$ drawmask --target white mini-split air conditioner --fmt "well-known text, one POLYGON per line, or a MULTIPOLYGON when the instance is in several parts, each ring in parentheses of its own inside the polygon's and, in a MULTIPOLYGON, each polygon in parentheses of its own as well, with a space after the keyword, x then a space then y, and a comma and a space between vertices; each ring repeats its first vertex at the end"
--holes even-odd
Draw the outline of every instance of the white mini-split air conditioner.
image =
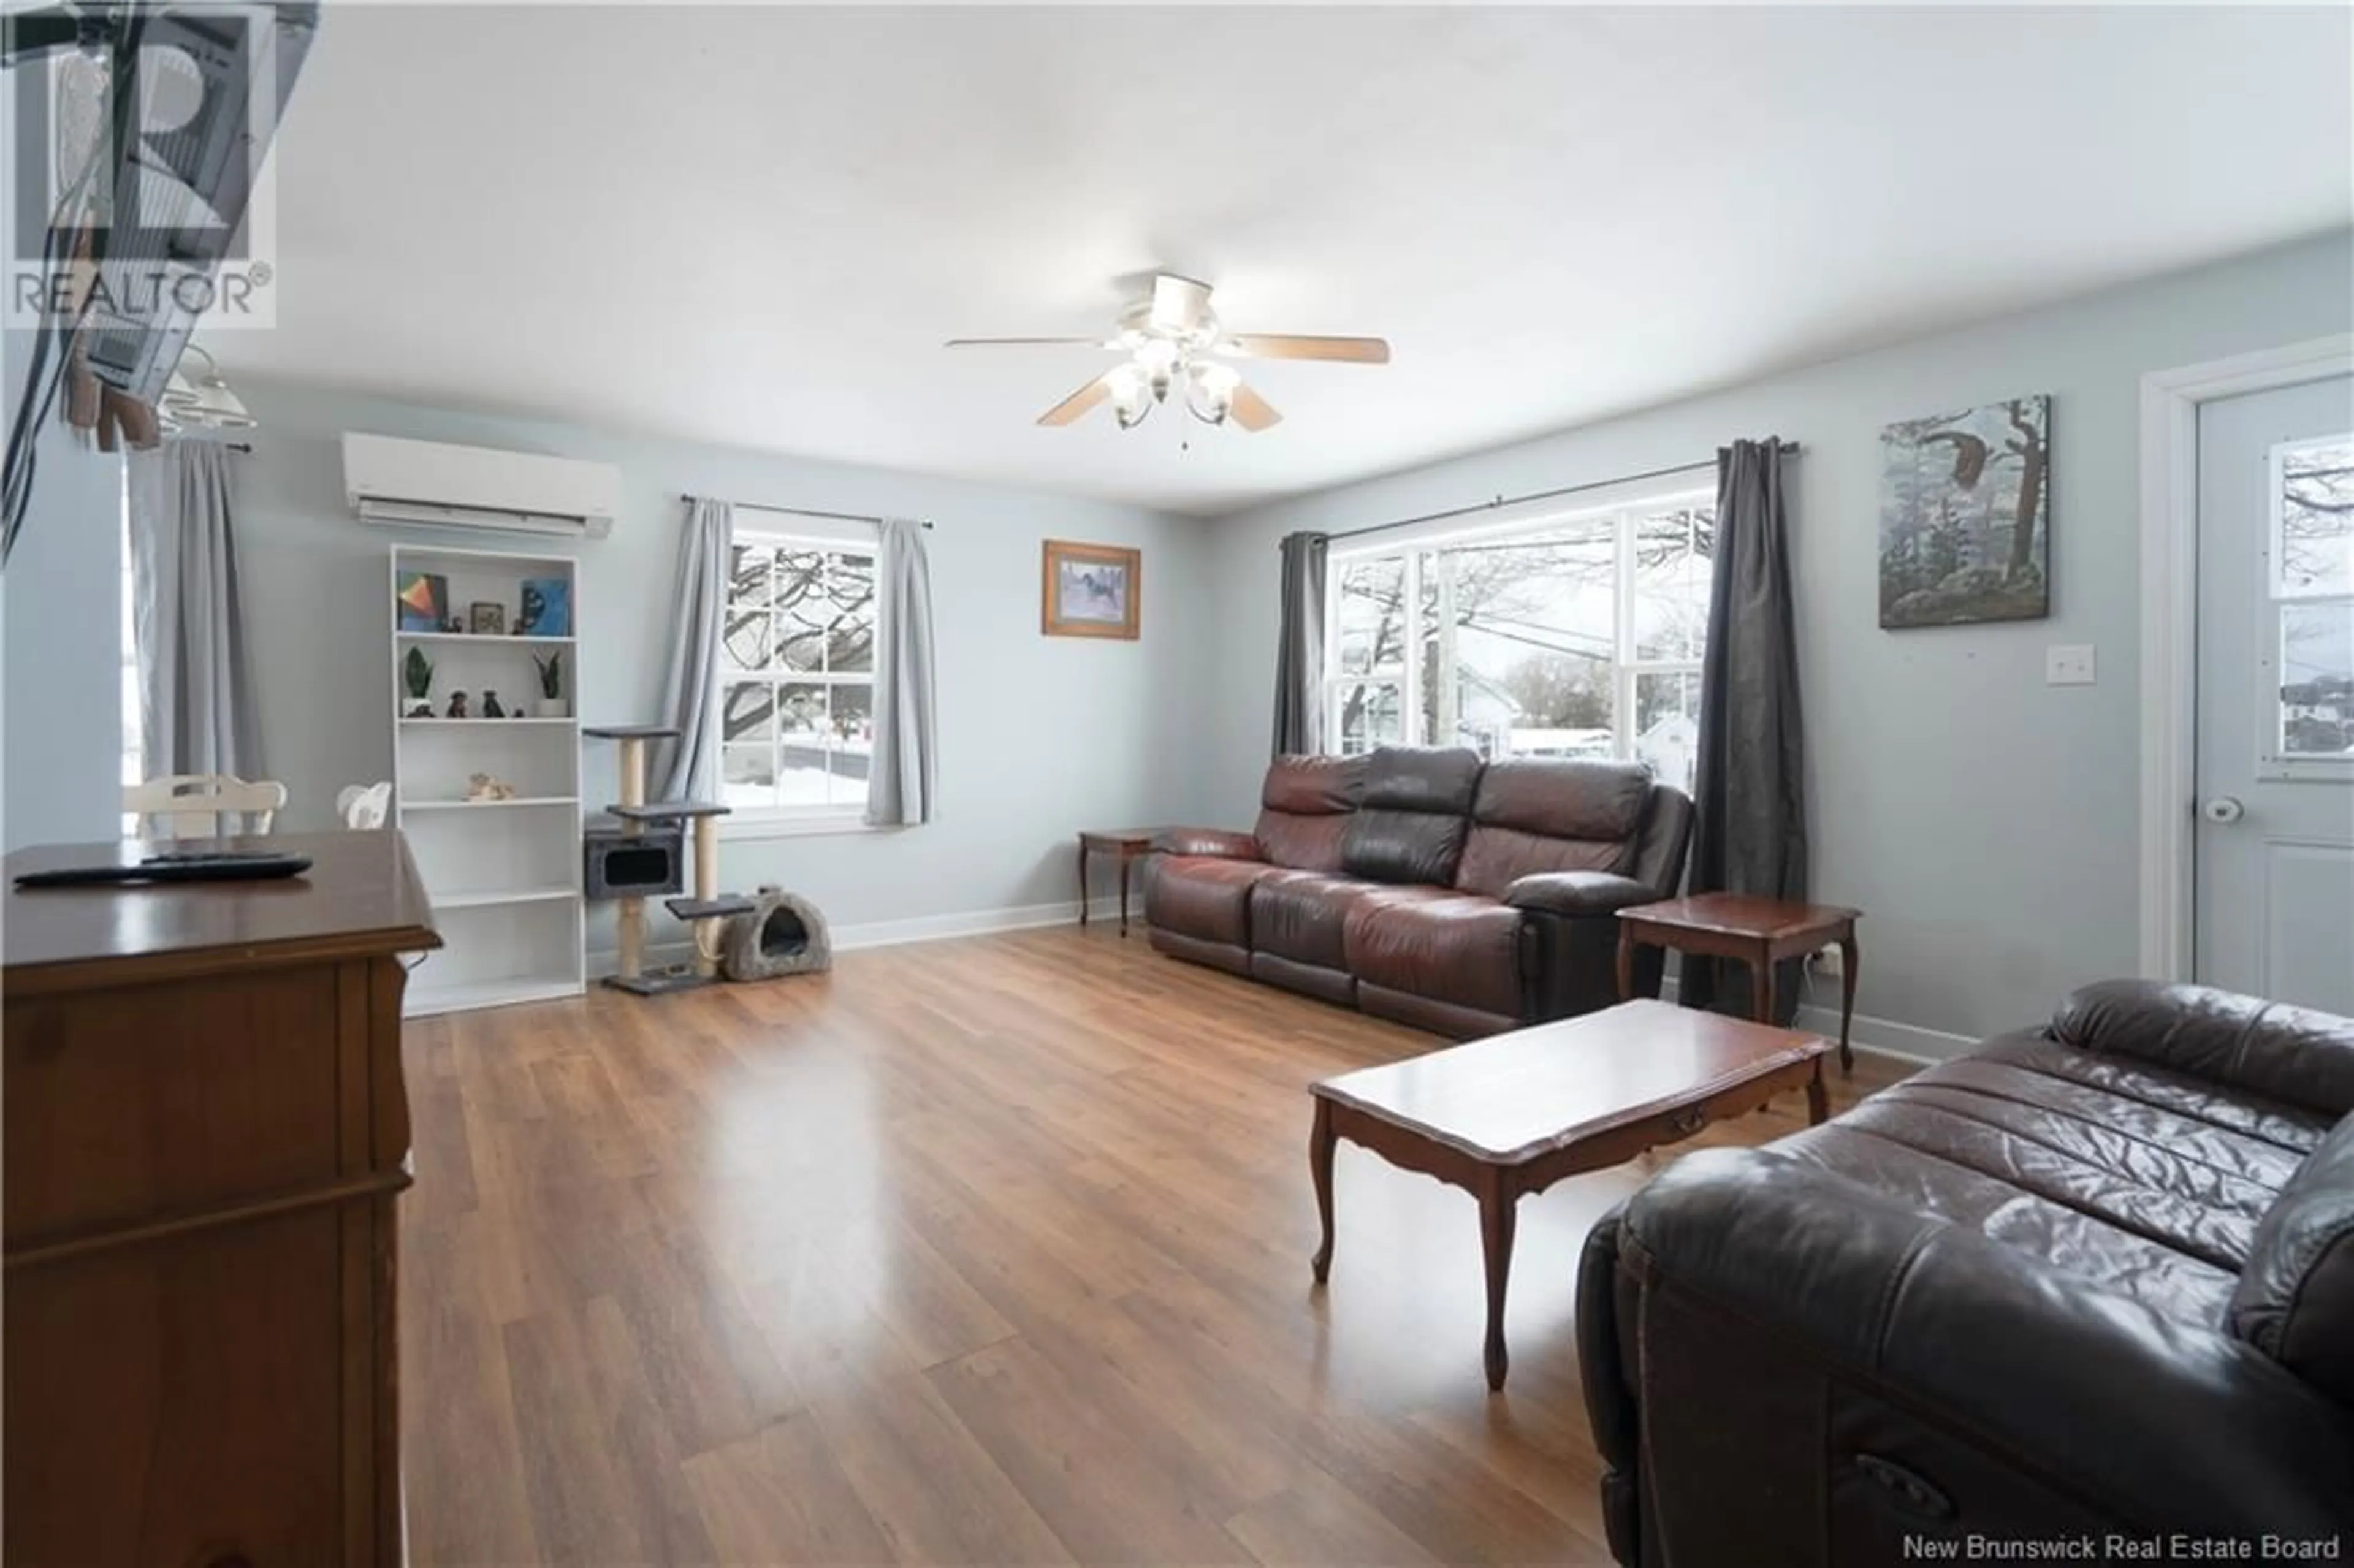
POLYGON ((599 538, 609 534, 620 503, 620 471, 610 464, 346 431, 342 440, 346 494, 360 522, 379 525, 599 538))

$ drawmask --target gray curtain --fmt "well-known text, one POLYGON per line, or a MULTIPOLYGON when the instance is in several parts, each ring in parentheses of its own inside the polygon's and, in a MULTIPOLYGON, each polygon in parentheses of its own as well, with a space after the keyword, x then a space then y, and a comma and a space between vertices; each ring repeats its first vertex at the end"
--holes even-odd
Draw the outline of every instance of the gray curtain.
MULTIPOLYGON (((1701 694, 1691 892, 1724 891, 1803 901, 1808 892, 1808 848, 1802 779, 1803 736, 1779 440, 1769 439, 1721 448, 1712 587, 1701 694)), ((1748 980, 1719 961, 1686 958, 1679 994, 1689 1004, 1746 1013, 1748 980)), ((1793 961, 1779 977, 1777 998, 1786 1022, 1799 1002, 1801 966, 1793 961)))
POLYGON ((873 825, 913 825, 930 821, 937 806, 937 756, 934 641, 928 559, 920 524, 890 519, 882 524, 877 593, 879 618, 874 705, 874 734, 865 821, 873 825))
POLYGON ((178 774, 228 774, 252 780, 265 776, 243 618, 228 452, 217 442, 176 439, 151 450, 126 454, 134 625, 140 671, 143 768, 149 779, 178 774))
POLYGON ((649 781, 653 800, 703 800, 717 799, 716 761, 720 723, 720 693, 717 671, 729 576, 732 506, 725 501, 699 498, 690 501, 681 539, 660 722, 680 730, 680 739, 656 753, 649 781))
POLYGON ((1281 541, 1280 611, 1272 748, 1275 755, 1320 753, 1324 747, 1325 714, 1322 691, 1328 535, 1305 532, 1289 535, 1281 541))

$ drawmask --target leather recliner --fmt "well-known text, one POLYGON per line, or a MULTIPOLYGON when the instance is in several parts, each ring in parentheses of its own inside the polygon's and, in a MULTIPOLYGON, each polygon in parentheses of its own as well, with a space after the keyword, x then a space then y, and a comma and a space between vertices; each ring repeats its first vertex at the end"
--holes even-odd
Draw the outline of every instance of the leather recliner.
MULTIPOLYGON (((1450 1036, 1473 1037, 1614 1003, 1617 910, 1672 895, 1681 883, 1692 816, 1689 800, 1636 763, 1546 759, 1483 760, 1472 750, 1395 747, 1356 758, 1283 757, 1268 768, 1254 832, 1176 829, 1160 836, 1145 897, 1150 940, 1158 949, 1450 1036)), ((1664 955, 1646 948, 1636 967, 1638 993, 1657 995, 1664 955)))
POLYGON ((1883 1091, 1832 1121, 1759 1150, 1699 1151, 1679 1161, 1595 1228, 1579 1270, 1576 1333, 1612 1552, 1628 1568, 1850 1564, 1999 1557, 2000 1543, 2092 1543, 2081 1561, 2190 1561, 2182 1542, 2226 1543, 2203 1558, 2294 1557, 2274 1543, 2315 1542, 2330 1561, 2354 1552, 2354 1021, 2203 988, 2123 980, 2078 991, 2042 1031, 2003 1036, 1883 1091))

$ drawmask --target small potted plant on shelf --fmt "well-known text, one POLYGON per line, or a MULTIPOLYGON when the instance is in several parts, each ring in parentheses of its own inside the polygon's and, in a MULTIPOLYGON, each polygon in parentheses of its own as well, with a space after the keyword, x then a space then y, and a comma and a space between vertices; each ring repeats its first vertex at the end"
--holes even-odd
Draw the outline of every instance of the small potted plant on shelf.
POLYGON ((407 712, 408 717, 431 717, 432 710, 429 699, 434 666, 419 647, 411 646, 408 651, 403 666, 404 683, 411 704, 407 712))
POLYGON ((543 657, 534 652, 533 658, 537 667, 542 695, 535 705, 535 715, 546 718, 564 718, 569 716, 569 705, 562 694, 561 650, 557 650, 543 657))

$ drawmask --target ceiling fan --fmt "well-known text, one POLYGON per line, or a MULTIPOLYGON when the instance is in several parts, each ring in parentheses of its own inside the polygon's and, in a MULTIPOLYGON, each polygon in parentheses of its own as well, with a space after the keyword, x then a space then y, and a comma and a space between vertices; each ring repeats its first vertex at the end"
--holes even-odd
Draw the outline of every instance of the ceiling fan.
POLYGON ((1282 358, 1378 365, 1389 362, 1389 344, 1381 338, 1227 333, 1211 308, 1210 285, 1164 272, 1154 277, 1150 295, 1124 311, 1115 334, 1106 340, 1093 337, 959 338, 947 342, 949 348, 1024 345, 1085 345, 1121 353, 1127 357, 1038 417, 1038 425, 1066 427, 1108 401, 1121 429, 1134 428, 1177 388, 1183 408, 1209 425, 1234 423, 1251 432, 1266 429, 1280 420, 1281 414, 1245 383, 1225 357, 1282 358))

